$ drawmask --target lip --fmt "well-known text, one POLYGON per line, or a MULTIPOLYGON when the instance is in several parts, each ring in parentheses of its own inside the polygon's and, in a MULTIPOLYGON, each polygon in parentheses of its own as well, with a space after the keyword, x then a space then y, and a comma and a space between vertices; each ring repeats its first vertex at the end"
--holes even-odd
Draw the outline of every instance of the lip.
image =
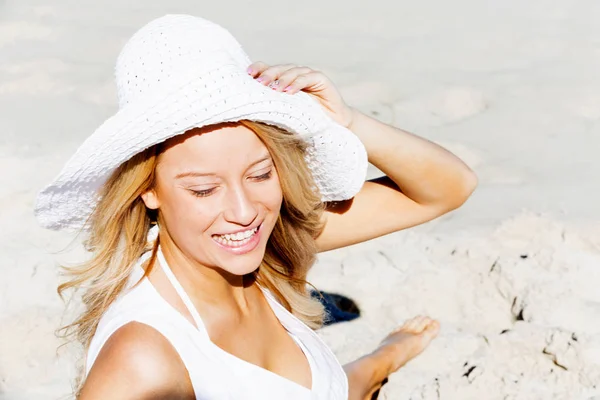
MULTIPOLYGON (((256 233, 251 237, 251 240, 246 243, 242 246, 232 247, 224 245, 213 238, 212 238, 214 243, 224 250, 235 255, 240 255, 248 253, 252 251, 257 247, 261 240, 262 227, 262 223, 255 228, 258 228, 256 233)), ((240 231, 246 231, 253 228, 247 228, 240 231)))

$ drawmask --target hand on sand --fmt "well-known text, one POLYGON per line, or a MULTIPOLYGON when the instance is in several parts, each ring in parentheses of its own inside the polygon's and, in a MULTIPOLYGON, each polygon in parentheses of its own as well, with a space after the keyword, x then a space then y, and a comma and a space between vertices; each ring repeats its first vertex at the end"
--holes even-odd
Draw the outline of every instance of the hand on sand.
POLYGON ((335 121, 343 126, 349 128, 352 123, 354 116, 353 109, 348 106, 344 101, 340 93, 332 82, 322 73, 307 67, 292 65, 294 64, 271 65, 261 62, 255 62, 248 67, 248 73, 259 82, 268 87, 276 91, 292 94, 302 91, 308 94, 316 100, 323 108, 326 113, 335 121))
POLYGON ((428 317, 422 316, 417 316, 407 321, 401 326, 392 331, 381 343, 376 352, 382 352, 390 362, 390 374, 396 371, 408 362, 423 352, 433 339, 438 335, 440 328, 439 322, 428 317))

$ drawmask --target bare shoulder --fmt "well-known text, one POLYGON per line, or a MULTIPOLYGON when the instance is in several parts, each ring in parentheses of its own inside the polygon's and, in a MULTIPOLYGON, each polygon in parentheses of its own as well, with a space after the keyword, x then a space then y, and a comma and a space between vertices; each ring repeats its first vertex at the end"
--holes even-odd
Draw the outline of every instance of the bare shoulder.
POLYGON ((195 399, 194 392, 186 369, 177 352, 165 337, 148 325, 136 322, 130 322, 117 330, 107 341, 102 348, 89 373, 80 396, 80 400, 111 399, 119 400, 132 399, 195 399))

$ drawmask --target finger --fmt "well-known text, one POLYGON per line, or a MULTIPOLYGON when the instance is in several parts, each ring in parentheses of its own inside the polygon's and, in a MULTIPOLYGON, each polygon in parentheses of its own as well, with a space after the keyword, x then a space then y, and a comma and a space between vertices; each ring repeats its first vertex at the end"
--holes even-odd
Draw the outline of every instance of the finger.
POLYGON ((297 78, 286 87, 285 87, 283 91, 290 94, 294 94, 306 88, 314 85, 322 80, 324 76, 320 72, 312 71, 312 72, 298 76, 297 78))
POLYGON ((269 68, 269 65, 261 61, 259 61, 252 63, 247 69, 248 74, 254 77, 255 77, 259 76, 262 72, 269 68))
POLYGON ((265 69, 259 74, 257 74, 256 79, 259 82, 265 85, 269 85, 272 82, 278 79, 281 74, 290 69, 296 67, 291 64, 285 64, 283 65, 279 65, 271 66, 265 69))
POLYGON ((294 67, 285 71, 278 76, 276 80, 271 83, 271 88, 278 91, 282 91, 291 84, 295 79, 301 75, 311 73, 312 69, 305 67, 294 67))

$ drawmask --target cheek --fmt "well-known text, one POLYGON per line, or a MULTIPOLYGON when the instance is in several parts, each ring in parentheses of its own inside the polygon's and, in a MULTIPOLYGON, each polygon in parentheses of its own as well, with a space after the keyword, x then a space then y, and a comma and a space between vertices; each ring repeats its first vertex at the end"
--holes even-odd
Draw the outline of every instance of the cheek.
POLYGON ((176 190, 165 195, 164 197, 166 201, 161 202, 161 210, 165 223, 169 226, 170 230, 174 235, 179 236, 177 233, 182 234, 192 234, 203 231, 213 222, 215 216, 211 214, 212 207, 202 206, 201 201, 192 195, 182 190, 176 190))

